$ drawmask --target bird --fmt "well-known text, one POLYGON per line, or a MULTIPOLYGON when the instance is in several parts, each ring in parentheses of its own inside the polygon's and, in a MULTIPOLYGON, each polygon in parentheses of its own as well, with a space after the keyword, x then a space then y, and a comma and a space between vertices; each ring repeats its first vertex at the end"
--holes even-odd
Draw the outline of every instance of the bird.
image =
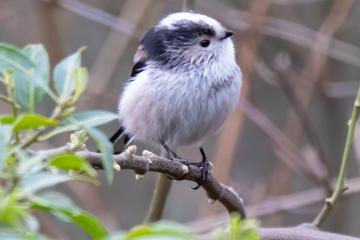
POLYGON ((202 14, 191 12, 180 12, 167 15, 145 34, 134 55, 132 72, 120 95, 118 106, 118 115, 121 127, 109 140, 115 144, 121 136, 125 135, 125 144, 131 139, 164 148, 172 160, 177 160, 188 165, 192 164, 201 168, 201 178, 197 181, 198 185, 194 189, 199 188, 209 174, 210 164, 202 145, 203 139, 212 133, 216 133, 222 126, 225 120, 234 109, 239 101, 242 82, 242 74, 239 66, 236 62, 234 45, 231 37, 234 33, 213 18, 202 14), (180 146, 190 145, 195 143, 198 145, 202 158, 201 162, 195 163, 182 160, 176 153, 174 149, 180 146))

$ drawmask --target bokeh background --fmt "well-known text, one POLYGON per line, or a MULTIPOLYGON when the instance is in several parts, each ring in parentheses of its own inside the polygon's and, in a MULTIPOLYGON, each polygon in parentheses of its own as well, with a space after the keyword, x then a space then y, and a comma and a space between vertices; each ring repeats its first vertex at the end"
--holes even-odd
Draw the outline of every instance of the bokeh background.
MULTIPOLYGON (((244 81, 241 103, 217 135, 209 137, 205 143, 205 149, 214 165, 214 173, 218 179, 232 186, 242 197, 250 215, 257 217, 263 226, 289 226, 311 221, 318 212, 331 182, 337 175, 353 100, 360 84, 360 2, 355 0, 197 0, 187 2, 195 11, 212 16, 236 32, 234 39, 237 51, 237 59, 242 68, 244 81)), ((118 96, 131 71, 133 54, 144 32, 157 23, 164 15, 183 10, 183 0, 0 0, 0 41, 8 42, 21 47, 29 43, 43 43, 49 52, 52 65, 82 46, 87 46, 83 59, 90 72, 90 84, 78 107, 80 111, 99 109, 116 111, 118 96)), ((67 184, 59 188, 72 196, 79 206, 99 216, 110 230, 125 229, 142 222, 148 207, 157 174, 149 173, 141 180, 136 180, 133 172, 121 170, 110 187, 103 181, 101 188, 79 183, 67 184)), ((189 228, 198 233, 208 232, 226 220, 225 210, 218 203, 210 204, 203 190, 193 191, 189 182, 176 182, 173 186, 165 210, 165 218, 187 224, 189 228)), ((325 229, 360 236, 358 224, 360 217, 360 177, 360 129, 355 136, 355 148, 351 155, 351 163, 348 195, 338 204, 326 222, 325 229)), ((44 215, 40 215, 42 230, 55 239, 87 239, 83 234, 70 226, 44 215)), ((200 161, 201 157, 195 145, 179 149, 180 156, 200 161)), ((67 142, 68 136, 63 136, 38 148, 61 146, 67 142)), ((51 101, 44 101, 38 109, 42 113, 49 113, 52 107, 51 101)), ((109 136, 119 125, 115 122, 102 128, 109 136)), ((0 102, 0 113, 8 112, 7 106, 0 102)), ((140 149, 148 148, 139 145, 140 149)))

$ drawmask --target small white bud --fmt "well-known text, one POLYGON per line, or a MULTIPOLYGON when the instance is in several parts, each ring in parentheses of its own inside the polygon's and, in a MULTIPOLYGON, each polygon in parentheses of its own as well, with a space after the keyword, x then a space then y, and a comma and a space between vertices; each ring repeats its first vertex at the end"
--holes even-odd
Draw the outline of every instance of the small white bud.
POLYGON ((113 165, 113 167, 115 171, 120 172, 121 170, 121 166, 117 163, 115 162, 113 165))
POLYGON ((126 154, 131 156, 135 154, 137 150, 137 147, 134 145, 129 146, 126 150, 125 149, 126 154))
POLYGON ((152 162, 150 158, 154 156, 155 154, 150 151, 146 150, 145 149, 142 153, 142 154, 146 159, 146 161, 147 159, 150 165, 152 162))
POLYGON ((135 179, 138 180, 142 180, 144 177, 144 175, 136 174, 135 175, 135 179))
POLYGON ((185 165, 182 165, 182 172, 184 175, 189 173, 189 167, 185 165))
POLYGON ((356 107, 360 107, 360 101, 358 100, 357 99, 354 103, 355 108, 356 107))

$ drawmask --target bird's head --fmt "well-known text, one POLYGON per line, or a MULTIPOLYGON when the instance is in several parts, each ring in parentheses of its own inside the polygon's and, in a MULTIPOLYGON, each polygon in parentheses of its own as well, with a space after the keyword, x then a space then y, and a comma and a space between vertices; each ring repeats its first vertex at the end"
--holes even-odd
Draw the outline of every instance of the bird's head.
POLYGON ((171 14, 164 18, 151 30, 147 33, 142 43, 148 51, 148 57, 168 67, 173 69, 178 67, 182 68, 186 66, 200 66, 212 63, 218 61, 232 61, 234 58, 234 49, 231 37, 233 32, 225 28, 216 20, 205 15, 194 13, 183 12, 171 14))

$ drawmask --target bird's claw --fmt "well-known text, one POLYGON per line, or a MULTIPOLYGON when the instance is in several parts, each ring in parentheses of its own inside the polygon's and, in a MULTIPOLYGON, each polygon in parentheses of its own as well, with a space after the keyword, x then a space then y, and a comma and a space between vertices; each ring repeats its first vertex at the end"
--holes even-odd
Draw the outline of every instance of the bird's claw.
POLYGON ((196 190, 200 188, 204 182, 206 182, 209 173, 210 167, 210 163, 206 158, 203 162, 194 164, 195 165, 200 167, 201 171, 201 175, 199 179, 197 181, 197 185, 191 189, 196 190))

